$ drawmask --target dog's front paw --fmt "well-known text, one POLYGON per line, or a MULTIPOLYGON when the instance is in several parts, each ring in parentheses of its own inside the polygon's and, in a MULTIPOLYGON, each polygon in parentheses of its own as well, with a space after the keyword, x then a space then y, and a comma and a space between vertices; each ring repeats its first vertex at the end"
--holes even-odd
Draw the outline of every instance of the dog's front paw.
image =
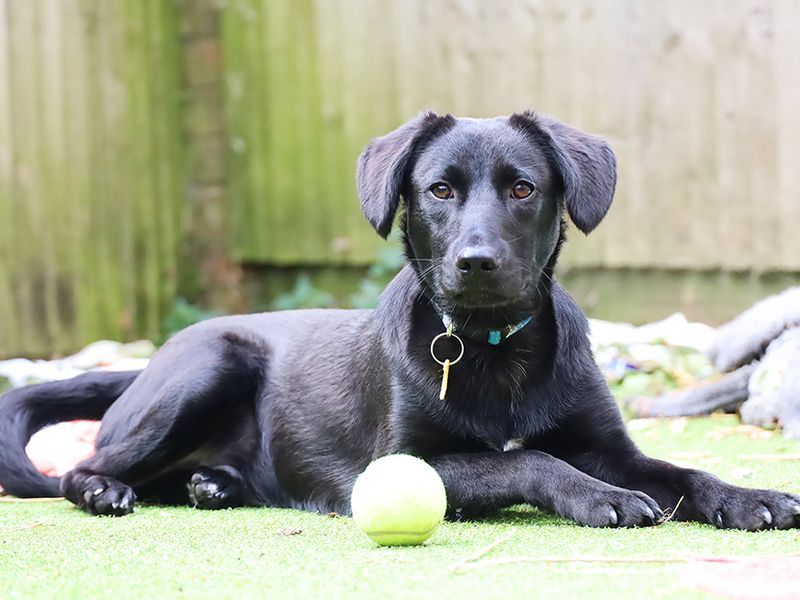
POLYGON ((583 525, 594 527, 620 527, 651 526, 657 524, 662 515, 662 511, 654 500, 642 492, 622 489, 611 486, 606 486, 568 499, 565 506, 557 507, 556 512, 570 518, 583 525))
POLYGON ((786 529, 800 527, 800 496, 771 490, 750 489, 732 486, 726 486, 710 499, 706 511, 707 520, 719 528, 748 530, 753 531, 767 529, 786 529))
POLYGON ((79 506, 91 514, 101 516, 122 516, 133 512, 136 496, 132 488, 110 477, 98 475, 92 475, 86 479, 82 487, 81 498, 79 506))
POLYGON ((211 509, 220 509, 234 506, 240 503, 240 479, 232 472, 218 468, 212 468, 202 467, 193 474, 188 485, 189 500, 196 508, 211 509))

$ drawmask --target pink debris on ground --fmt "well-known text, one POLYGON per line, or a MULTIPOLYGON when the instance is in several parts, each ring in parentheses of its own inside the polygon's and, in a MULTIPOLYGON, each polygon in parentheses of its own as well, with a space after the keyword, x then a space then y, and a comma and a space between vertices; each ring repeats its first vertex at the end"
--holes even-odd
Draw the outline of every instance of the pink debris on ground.
POLYGON ((737 600, 795 600, 800 597, 798 583, 800 579, 800 555, 778 555, 736 559, 710 559, 691 564, 684 569, 683 574, 684 581, 691 586, 710 593, 737 600))
POLYGON ((77 463, 94 454, 95 450, 94 444, 101 422, 80 420, 56 424, 41 430, 33 435, 26 448, 26 452, 37 469, 44 474, 51 476, 60 476, 74 467, 77 463))
MULTIPOLYGON (((0 378, 5 386, 16 388, 31 384, 68 379, 91 370, 118 371, 145 369, 157 346, 146 339, 125 344, 113 341, 101 340, 89 345, 76 354, 63 358, 51 360, 30 360, 22 358, 0 361, 0 378)), ((92 455, 100 424, 96 421, 77 420, 49 426, 33 435, 26 447, 26 452, 37 469, 48 476, 60 476, 72 469, 76 464, 92 455)))

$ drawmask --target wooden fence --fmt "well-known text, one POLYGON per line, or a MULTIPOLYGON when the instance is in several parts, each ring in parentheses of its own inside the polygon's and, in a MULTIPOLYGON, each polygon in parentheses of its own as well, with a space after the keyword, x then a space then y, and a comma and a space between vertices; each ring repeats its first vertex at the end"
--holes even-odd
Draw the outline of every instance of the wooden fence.
POLYGON ((569 0, 0 0, 0 356, 68 351, 99 337, 155 336, 166 307, 185 286, 184 271, 197 262, 197 287, 222 287, 225 296, 237 285, 236 265, 365 265, 381 242, 361 217, 353 184, 355 159, 365 143, 427 108, 458 115, 490 116, 532 107, 609 138, 619 157, 620 175, 617 200, 605 224, 587 239, 574 232, 562 266, 800 272, 800 97, 800 4, 791 0, 569 0), (189 12, 205 23, 201 38, 183 28, 189 12))
POLYGON ((229 0, 224 15, 227 103, 230 118, 231 196, 235 217, 234 253, 242 260, 285 264, 369 261, 378 241, 361 220, 353 186, 354 162, 369 137, 388 131, 424 108, 467 116, 492 116, 532 107, 609 138, 619 157, 620 175, 617 200, 606 223, 585 241, 577 233, 564 255, 564 265, 708 269, 800 270, 800 97, 800 4, 791 0, 679 0, 640 2, 621 0, 380 0, 229 0))
POLYGON ((174 297, 177 278, 177 249, 183 193, 178 115, 179 78, 172 4, 159 0, 0 0, 0 356, 14 354, 40 355, 68 351, 99 337, 123 338, 157 334, 164 304, 174 297))

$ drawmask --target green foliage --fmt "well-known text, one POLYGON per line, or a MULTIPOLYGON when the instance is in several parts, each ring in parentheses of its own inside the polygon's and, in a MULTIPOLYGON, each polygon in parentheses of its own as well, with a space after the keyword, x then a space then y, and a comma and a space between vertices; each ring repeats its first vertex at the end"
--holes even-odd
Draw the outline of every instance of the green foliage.
POLYGON ((659 355, 653 359, 641 361, 631 356, 623 346, 619 346, 622 359, 637 366, 634 370, 626 370, 618 375, 605 374, 612 392, 618 400, 641 396, 654 396, 692 386, 713 377, 714 371, 709 359, 702 353, 696 350, 662 344, 660 347, 655 343, 651 346, 660 350, 659 355))
MULTIPOLYGON (((402 268, 404 261, 402 249, 398 242, 384 247, 378 254, 376 260, 369 268, 355 291, 350 287, 343 296, 339 296, 317 282, 315 277, 307 273, 302 273, 295 279, 292 289, 275 297, 269 304, 269 310, 286 310, 312 308, 370 308, 375 306, 380 295, 388 282, 402 268)), ((162 322, 160 334, 156 341, 159 345, 163 343, 171 336, 182 329, 197 322, 223 314, 208 310, 193 304, 182 298, 178 298, 173 304, 162 322)))
POLYGON ((381 249, 378 253, 376 261, 369 267, 366 274, 359 284, 357 290, 351 293, 339 301, 334 294, 319 286, 309 274, 305 273, 298 276, 291 290, 276 297, 271 304, 272 310, 286 310, 304 308, 329 308, 334 307, 363 309, 372 308, 376 305, 379 297, 386 285, 391 279, 402 267, 404 263, 402 248, 396 243, 381 249))
POLYGON ((190 303, 186 299, 179 297, 174 302, 170 310, 162 321, 159 336, 156 342, 159 345, 163 344, 170 337, 179 331, 193 324, 204 320, 222 315, 223 313, 216 311, 208 310, 190 303))
POLYGON ((358 290, 350 296, 349 305, 353 308, 371 308, 376 305, 379 297, 388 282, 403 266, 405 261, 402 249, 399 245, 393 244, 380 249, 376 262, 371 265, 366 276, 361 282, 358 290))
POLYGON ((302 274, 298 276, 293 289, 290 292, 279 295, 273 302, 271 307, 275 310, 286 310, 306 308, 331 308, 335 306, 335 300, 333 294, 315 286, 310 277, 306 274, 302 274))

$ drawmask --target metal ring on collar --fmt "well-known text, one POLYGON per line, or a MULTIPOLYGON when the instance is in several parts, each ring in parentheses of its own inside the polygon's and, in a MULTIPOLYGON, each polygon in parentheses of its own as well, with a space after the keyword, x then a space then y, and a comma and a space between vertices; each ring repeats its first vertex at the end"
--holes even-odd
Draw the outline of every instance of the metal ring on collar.
POLYGON ((435 345, 438 340, 443 337, 449 337, 456 340, 460 346, 460 352, 456 359, 449 362, 451 366, 457 363, 462 359, 465 350, 463 342, 456 334, 448 334, 448 332, 443 332, 434 337, 430 345, 430 351, 431 355, 436 362, 441 365, 445 365, 444 361, 439 360, 436 356, 434 350, 435 345))

